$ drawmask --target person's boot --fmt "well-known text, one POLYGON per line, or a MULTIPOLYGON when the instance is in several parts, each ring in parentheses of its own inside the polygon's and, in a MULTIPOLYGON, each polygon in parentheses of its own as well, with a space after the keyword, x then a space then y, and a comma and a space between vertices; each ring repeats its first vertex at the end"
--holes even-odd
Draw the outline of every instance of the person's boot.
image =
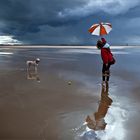
POLYGON ((102 73, 102 81, 105 81, 106 74, 104 73, 102 73))

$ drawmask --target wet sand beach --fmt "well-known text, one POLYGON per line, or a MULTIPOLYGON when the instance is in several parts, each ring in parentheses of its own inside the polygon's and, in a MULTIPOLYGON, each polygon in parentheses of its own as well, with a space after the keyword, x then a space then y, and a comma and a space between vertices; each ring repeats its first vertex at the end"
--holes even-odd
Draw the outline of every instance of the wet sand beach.
POLYGON ((140 56, 140 47, 129 47, 125 46, 119 47, 112 47, 112 51, 116 59, 116 64, 111 67, 111 74, 109 83, 104 87, 102 86, 101 75, 102 62, 99 53, 100 53, 96 48, 88 47, 67 48, 65 47, 61 48, 49 47, 36 48, 32 47, 17 47, 13 48, 12 47, 0 48, 0 140, 140 140, 140 134, 139 132, 140 128, 140 68, 140 64, 139 60, 140 56), (33 60, 36 58, 40 58, 41 60, 38 67, 38 72, 34 74, 34 71, 27 73, 26 66, 26 60, 33 60))

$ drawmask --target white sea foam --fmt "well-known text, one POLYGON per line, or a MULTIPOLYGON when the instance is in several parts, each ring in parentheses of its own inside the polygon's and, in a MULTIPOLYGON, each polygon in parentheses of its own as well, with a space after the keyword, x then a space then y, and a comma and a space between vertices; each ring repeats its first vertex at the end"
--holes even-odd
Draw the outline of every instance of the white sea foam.
POLYGON ((10 52, 0 52, 0 55, 12 55, 14 53, 10 52))

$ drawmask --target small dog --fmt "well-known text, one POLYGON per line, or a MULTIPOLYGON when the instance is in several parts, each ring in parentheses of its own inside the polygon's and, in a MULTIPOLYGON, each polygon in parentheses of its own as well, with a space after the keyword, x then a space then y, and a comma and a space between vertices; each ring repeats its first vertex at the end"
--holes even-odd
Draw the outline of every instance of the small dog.
POLYGON ((34 61, 28 61, 26 62, 27 66, 27 71, 31 70, 30 69, 30 67, 33 67, 36 73, 37 71, 37 67, 40 61, 40 59, 38 58, 34 61))

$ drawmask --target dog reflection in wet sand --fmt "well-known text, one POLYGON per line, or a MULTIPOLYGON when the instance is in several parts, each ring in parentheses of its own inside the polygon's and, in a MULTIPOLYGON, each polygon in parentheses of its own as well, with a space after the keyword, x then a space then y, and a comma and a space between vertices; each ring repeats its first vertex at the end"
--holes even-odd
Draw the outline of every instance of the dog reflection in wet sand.
POLYGON ((106 84, 107 85, 102 85, 101 98, 101 100, 99 104, 98 111, 94 113, 94 114, 90 116, 88 115, 86 119, 87 125, 90 129, 92 129, 96 131, 97 130, 104 130, 107 124, 106 123, 104 119, 105 115, 106 116, 109 106, 112 104, 113 100, 107 95, 109 95, 108 92, 109 86, 107 81, 106 84))
POLYGON ((39 82, 40 82, 40 79, 38 73, 38 69, 37 68, 40 61, 40 59, 38 58, 34 61, 28 61, 26 62, 27 66, 27 79, 31 80, 35 80, 39 82))

